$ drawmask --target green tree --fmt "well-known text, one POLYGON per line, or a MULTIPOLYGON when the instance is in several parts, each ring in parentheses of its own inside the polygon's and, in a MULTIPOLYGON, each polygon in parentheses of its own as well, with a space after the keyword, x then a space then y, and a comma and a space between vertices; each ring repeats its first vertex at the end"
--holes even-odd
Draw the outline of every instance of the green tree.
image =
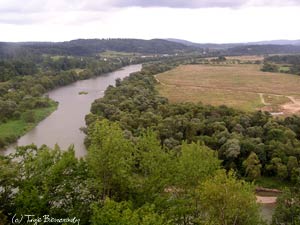
POLYGON ((164 217, 158 214, 154 210, 154 205, 145 205, 137 209, 133 209, 132 203, 124 201, 120 202, 116 202, 107 198, 104 202, 103 206, 94 203, 92 207, 93 209, 92 224, 95 225, 165 225, 170 224, 164 217))
POLYGON ((278 197, 275 211, 272 218, 272 224, 277 225, 277 224, 292 225, 299 225, 300 223, 300 195, 299 186, 298 188, 290 189, 285 189, 283 193, 278 197))
POLYGON ((243 166, 245 169, 245 173, 248 178, 252 180, 259 178, 261 175, 261 167, 262 167, 259 160, 257 156, 254 152, 251 152, 247 159, 243 162, 243 166))
POLYGON ((181 147, 181 151, 178 157, 177 162, 174 166, 175 174, 173 174, 173 178, 171 181, 172 186, 169 187, 166 191, 170 196, 166 208, 168 209, 167 212, 168 218, 173 218, 176 224, 191 224, 195 222, 195 218, 199 215, 199 201, 196 197, 196 190, 198 186, 202 184, 208 177, 212 176, 220 167, 220 160, 218 160, 216 153, 210 149, 200 142, 188 144, 184 142, 181 147))
POLYGON ((216 153, 204 145, 199 142, 195 143, 188 144, 184 142, 181 148, 181 153, 178 159, 177 172, 178 185, 182 188, 187 189, 192 189, 197 187, 201 181, 206 180, 204 179, 213 174, 216 170, 220 168, 220 163, 221 161, 217 159, 216 153))
POLYGON ((124 198, 124 195, 128 194, 128 189, 131 185, 132 179, 132 174, 134 147, 130 141, 125 138, 123 132, 118 124, 110 122, 106 119, 101 121, 96 121, 89 132, 91 141, 87 156, 87 160, 90 176, 91 176, 101 198, 105 199, 106 197, 124 198))
MULTIPOLYGON (((50 215, 56 218, 76 217, 81 219, 82 224, 86 224, 90 217, 90 210, 89 206, 94 199, 93 195, 89 190, 89 186, 87 180, 87 167, 84 161, 79 161, 75 156, 74 150, 71 146, 67 151, 61 151, 57 146, 54 150, 44 146, 38 149, 34 144, 29 146, 19 147, 17 152, 11 157, 18 162, 17 165, 16 175, 13 176, 15 181, 10 186, 12 190, 9 201, 10 207, 7 209, 11 209, 10 213, 15 213, 19 214, 30 213, 39 216, 50 215)), ((6 171, 4 174, 0 174, 1 178, 5 178, 6 171)), ((6 181, 6 187, 12 182, 6 181)))
POLYGON ((136 202, 143 203, 147 202, 151 202, 163 192, 167 188, 170 183, 170 180, 173 179, 173 175, 175 175, 173 168, 175 162, 173 154, 169 152, 162 148, 155 132, 148 130, 144 133, 138 137, 136 144, 135 164, 136 165, 136 174, 138 174, 138 177, 135 182, 137 187, 139 187, 136 192, 138 195, 136 202))
POLYGON ((299 169, 299 164, 297 158, 294 156, 289 156, 287 164, 287 168, 290 178, 292 175, 294 170, 295 171, 298 167, 299 169))
POLYGON ((26 111, 23 115, 23 120, 24 118, 25 122, 30 123, 34 123, 36 119, 35 116, 35 112, 32 110, 28 110, 30 111, 26 111))
POLYGON ((254 193, 254 187, 245 181, 237 180, 233 172, 226 173, 224 170, 220 170, 215 176, 210 179, 207 179, 204 183, 199 186, 199 199, 201 206, 201 213, 198 219, 198 224, 204 224, 225 225, 229 224, 244 225, 248 225, 261 224, 262 222, 259 214, 259 210, 254 193))

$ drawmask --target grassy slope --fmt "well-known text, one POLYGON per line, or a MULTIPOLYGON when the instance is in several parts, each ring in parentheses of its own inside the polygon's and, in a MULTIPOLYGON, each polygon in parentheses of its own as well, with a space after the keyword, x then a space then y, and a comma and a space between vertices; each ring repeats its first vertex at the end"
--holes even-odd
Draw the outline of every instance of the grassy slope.
POLYGON ((275 106, 284 103, 289 102, 289 99, 283 96, 298 96, 300 92, 300 77, 287 74, 261 72, 259 65, 240 64, 242 65, 192 65, 180 66, 170 71, 158 75, 157 77, 161 84, 157 87, 160 93, 172 102, 184 102, 182 101, 196 102, 200 101, 205 104, 218 105, 224 104, 236 108, 248 111, 252 111, 263 107, 264 105, 260 98, 259 93, 264 93, 265 101, 275 106), (275 94, 284 95, 279 97, 275 94))
POLYGON ((57 107, 57 103, 53 102, 52 102, 50 107, 44 108, 35 109, 34 111, 36 120, 34 123, 28 123, 23 120, 23 116, 21 115, 20 119, 16 120, 10 120, 6 123, 0 124, 0 138, 5 139, 12 136, 19 137, 23 135, 38 124, 41 121, 48 116, 54 111, 55 111, 57 107))

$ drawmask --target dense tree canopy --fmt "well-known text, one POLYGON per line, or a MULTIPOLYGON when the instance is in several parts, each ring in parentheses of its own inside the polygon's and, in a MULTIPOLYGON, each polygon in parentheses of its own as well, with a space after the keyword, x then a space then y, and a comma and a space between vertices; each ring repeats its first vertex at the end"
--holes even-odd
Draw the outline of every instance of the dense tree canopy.
POLYGON ((48 215, 55 218, 75 217, 80 219, 80 224, 197 224, 205 224, 212 221, 216 224, 224 224, 220 219, 224 211, 213 210, 206 207, 216 196, 216 189, 222 182, 223 188, 228 188, 229 193, 220 194, 220 198, 226 201, 226 222, 235 221, 237 225, 249 224, 250 219, 260 225, 260 219, 254 199, 253 188, 241 181, 237 181, 235 177, 220 170, 220 162, 213 151, 201 143, 184 143, 180 149, 172 151, 162 148, 155 132, 148 130, 133 139, 129 139, 118 123, 103 120, 95 122, 90 128, 89 133, 91 140, 86 159, 76 159, 72 145, 67 151, 61 151, 57 145, 54 150, 42 145, 41 149, 33 145, 20 147, 16 153, 0 159, 0 203, 0 224, 8 224, 13 214, 20 215, 26 213, 39 216, 48 215), (210 186, 210 190, 202 189, 206 186, 210 186), (240 204, 244 204, 244 208, 237 207, 240 204), (244 215, 251 212, 250 218, 244 215), (229 194, 236 197, 228 198, 229 194))

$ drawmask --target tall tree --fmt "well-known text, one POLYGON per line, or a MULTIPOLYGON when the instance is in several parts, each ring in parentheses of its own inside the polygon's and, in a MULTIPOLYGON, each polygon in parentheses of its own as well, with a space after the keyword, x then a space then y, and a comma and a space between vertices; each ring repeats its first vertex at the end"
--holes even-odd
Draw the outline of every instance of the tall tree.
POLYGON ((103 201, 106 197, 115 198, 122 198, 128 193, 128 189, 131 185, 132 179, 132 171, 134 147, 130 141, 124 137, 123 131, 121 129, 118 124, 110 122, 106 119, 101 121, 96 121, 90 131, 91 144, 88 150, 87 159, 90 174, 101 198, 103 201))
POLYGON ((227 175, 224 170, 220 170, 212 179, 207 179, 204 183, 199 186, 199 199, 201 206, 201 213, 198 219, 199 224, 205 224, 226 225, 230 224, 237 225, 247 225, 262 224, 262 222, 259 213, 259 207, 256 203, 256 199, 254 193, 254 187, 244 181, 236 179, 235 175, 230 171, 227 175))
POLYGON ((257 153, 251 152, 247 159, 243 162, 243 165, 245 169, 245 173, 248 178, 252 180, 259 178, 261 175, 261 167, 262 167, 258 158, 256 154, 257 153))

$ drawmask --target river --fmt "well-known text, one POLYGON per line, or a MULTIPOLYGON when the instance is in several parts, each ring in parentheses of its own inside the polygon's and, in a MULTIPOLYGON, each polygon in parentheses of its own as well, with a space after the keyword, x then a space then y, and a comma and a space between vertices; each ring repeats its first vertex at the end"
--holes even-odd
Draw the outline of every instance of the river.
POLYGON ((80 131, 80 127, 85 126, 84 116, 89 113, 91 105, 94 100, 103 96, 106 88, 110 85, 114 85, 117 78, 123 78, 134 72, 141 70, 141 64, 137 65, 132 65, 124 67, 122 69, 93 78, 86 80, 78 81, 66 86, 55 89, 47 93, 51 99, 59 102, 57 110, 38 124, 38 125, 22 137, 18 139, 17 143, 9 146, 5 152, 6 155, 15 151, 15 147, 34 143, 38 146, 45 144, 53 148, 56 143, 63 149, 67 149, 73 143, 75 147, 75 153, 77 157, 83 157, 86 153, 86 149, 84 145, 84 139, 85 135, 80 131), (88 93, 80 95, 78 94, 83 91, 88 93))

